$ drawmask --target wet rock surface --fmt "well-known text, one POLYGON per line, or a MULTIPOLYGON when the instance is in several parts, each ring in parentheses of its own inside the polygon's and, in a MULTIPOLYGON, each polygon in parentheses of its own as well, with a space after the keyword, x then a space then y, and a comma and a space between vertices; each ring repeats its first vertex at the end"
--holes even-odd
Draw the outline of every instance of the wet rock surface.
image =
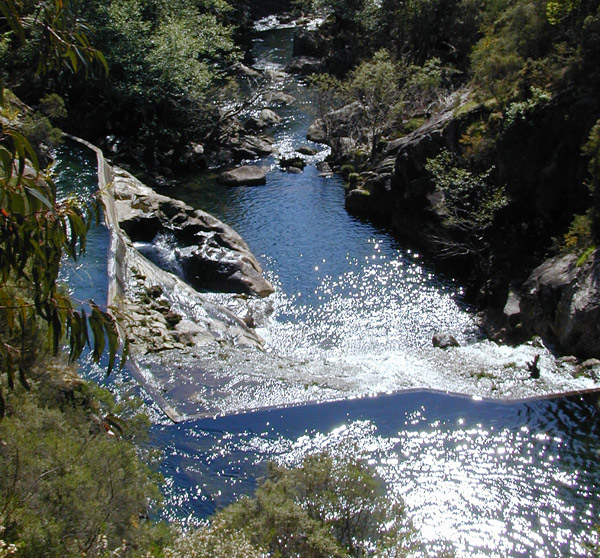
POLYGON ((115 205, 119 225, 132 240, 150 242, 160 231, 172 234, 177 242, 176 254, 183 270, 184 278, 195 288, 215 291, 247 293, 266 297, 275 290, 263 277, 261 267, 242 238, 233 229, 207 213, 193 208, 180 201, 158 194, 124 171, 116 170, 114 179, 115 205))
POLYGON ((245 165, 228 171, 223 172, 219 176, 219 182, 228 186, 237 186, 248 185, 252 186, 257 185, 262 185, 266 183, 266 176, 268 169, 264 167, 245 165))
POLYGON ((535 333, 552 342, 557 343, 562 350, 580 357, 597 357, 600 353, 600 251, 595 251, 583 265, 578 265, 577 258, 573 253, 548 260, 534 270, 521 289, 520 310, 522 326, 526 333, 535 333))

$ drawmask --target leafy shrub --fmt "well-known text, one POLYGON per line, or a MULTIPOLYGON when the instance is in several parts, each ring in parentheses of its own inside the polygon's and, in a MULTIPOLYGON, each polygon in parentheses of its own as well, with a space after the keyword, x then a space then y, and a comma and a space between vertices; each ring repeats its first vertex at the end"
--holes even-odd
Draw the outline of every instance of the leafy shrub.
POLYGON ((165 553, 168 558, 213 556, 219 558, 242 555, 258 556, 262 553, 283 558, 301 556, 322 557, 403 556, 413 547, 415 533, 401 502, 394 501, 385 494, 384 486, 371 468, 358 459, 351 457, 333 457, 327 454, 307 456, 300 467, 289 469, 270 464, 267 479, 260 484, 253 498, 243 498, 218 513, 211 524, 180 538, 173 548, 165 553))
POLYGON ((545 107, 551 99, 550 93, 538 88, 532 87, 530 92, 531 94, 529 98, 523 101, 513 102, 506 107, 504 125, 505 129, 509 129, 519 123, 524 123, 528 121, 532 115, 545 107))
POLYGON ((449 223, 479 230, 489 227, 492 223, 496 212, 508 203, 502 187, 495 186, 491 178, 493 167, 482 173, 475 173, 460 165, 458 158, 447 150, 443 150, 436 157, 427 161, 426 166, 427 171, 431 173, 435 184, 444 194, 444 207, 449 223))
POLYGON ((34 384, 31 395, 18 389, 10 393, 7 399, 7 413, 0 425, 0 523, 4 528, 4 542, 17 544, 19 558, 100 557, 117 548, 121 549, 119 556, 126 557, 151 549, 153 539, 163 535, 146 520, 148 505, 159 498, 155 477, 139 457, 135 447, 117 435, 116 422, 103 420, 94 411, 94 406, 76 403, 80 396, 87 400, 83 381, 66 383, 57 377, 53 398, 34 384), (61 389, 73 393, 70 404, 55 406, 60 399, 55 397, 61 389))
POLYGON ((432 234, 428 240, 437 248, 439 256, 449 258, 459 256, 468 256, 474 258, 475 265, 482 269, 489 265, 488 253, 490 246, 486 234, 491 227, 498 211, 508 204, 508 199, 505 194, 504 187, 495 185, 492 179, 493 167, 481 173, 474 172, 462 164, 456 155, 443 149, 437 157, 427 160, 426 167, 438 189, 443 193, 443 197, 437 204, 437 209, 443 217, 446 227, 452 231, 452 236, 432 234))
POLYGON ((566 251, 575 252, 580 252, 588 248, 593 243, 592 232, 592 216, 588 213, 584 215, 575 215, 568 231, 564 236, 564 246, 566 251))

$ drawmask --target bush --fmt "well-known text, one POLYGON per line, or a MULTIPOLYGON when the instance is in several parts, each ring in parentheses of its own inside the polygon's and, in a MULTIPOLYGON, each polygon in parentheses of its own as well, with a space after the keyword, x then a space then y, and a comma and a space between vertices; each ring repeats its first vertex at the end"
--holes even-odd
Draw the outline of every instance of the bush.
POLYGON ((168 558, 212 556, 216 558, 238 556, 243 548, 246 556, 258 556, 262 553, 283 558, 300 556, 321 557, 404 556, 414 545, 415 533, 401 502, 394 501, 385 494, 384 486, 373 470, 359 459, 348 457, 333 457, 327 454, 307 456, 300 467, 289 469, 270 464, 267 479, 260 484, 253 498, 243 498, 217 514, 211 524, 180 538, 173 549, 166 552, 168 558))
POLYGON ((153 539, 165 535, 146 519, 148 506, 160 498, 154 475, 138 456, 137 448, 118 435, 118 421, 102 419, 95 413, 101 409, 90 397, 97 388, 89 392, 84 382, 65 376, 65 370, 58 369, 62 377, 55 375, 55 389, 49 389, 50 383, 46 377, 42 386, 34 385, 31 394, 24 394, 21 388, 10 393, 7 402, 7 414, 0 424, 0 523, 4 528, 3 538, 5 542, 18 544, 18 557, 33 558, 100 557, 118 548, 120 557, 133 556, 152 548, 153 539), (71 397, 65 398, 59 394, 71 393, 71 397))

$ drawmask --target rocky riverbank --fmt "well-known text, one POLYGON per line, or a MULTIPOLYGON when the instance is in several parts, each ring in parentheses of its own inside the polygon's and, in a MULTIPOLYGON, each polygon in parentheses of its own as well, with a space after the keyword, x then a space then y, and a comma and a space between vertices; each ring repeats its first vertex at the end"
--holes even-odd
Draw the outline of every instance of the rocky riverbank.
MULTIPOLYGON (((526 179, 523 188, 507 187, 508 207, 499 211, 488 231, 477 234, 466 224, 449 217, 447 194, 435 182, 427 166, 441 151, 458 152, 466 130, 486 116, 486 108, 471 101, 468 91, 456 94, 449 105, 434 115, 412 133, 387 143, 376 161, 350 177, 345 200, 347 211, 371 219, 389 229, 404 242, 427 253, 464 281, 471 298, 484 309, 484 325, 491 338, 503 342, 521 342, 538 334, 560 354, 575 355, 581 359, 600 356, 600 332, 597 323, 600 288, 598 281, 598 251, 578 263, 579 255, 569 254, 545 259, 554 225, 560 231, 575 210, 580 188, 563 189, 561 180, 526 179)), ((352 162, 351 154, 357 147, 350 137, 344 137, 345 123, 357 109, 350 105, 330 114, 327 127, 319 119, 310 127, 309 137, 325 141, 333 147, 333 165, 352 162), (326 135, 325 128, 333 131, 326 135)), ((539 169, 537 175, 528 167, 527 176, 542 176, 552 163, 552 150, 544 156, 532 153, 527 160, 514 160, 514 165, 525 170, 524 165, 539 169)), ((509 168, 505 153, 499 152, 496 160, 508 184, 513 183, 516 170, 509 168)), ((560 158, 566 161, 566 155, 561 152, 560 158)), ((570 157, 580 157, 574 151, 570 157)))
POLYGON ((105 219, 112 237, 109 258, 109 290, 108 305, 119 311, 120 325, 130 342, 129 369, 167 415, 176 422, 194 415, 211 413, 211 396, 200 396, 201 392, 214 390, 226 380, 218 380, 214 372, 206 373, 201 364, 200 355, 214 355, 226 347, 262 351, 263 341, 255 329, 252 300, 270 295, 275 289, 263 278, 260 266, 241 237, 232 229, 207 213, 193 209, 182 202, 157 194, 126 171, 107 165, 99 149, 83 141, 98 154, 101 193, 105 208, 105 219), (140 242, 152 240, 162 233, 171 234, 183 244, 174 253, 183 274, 199 288, 212 288, 238 293, 237 313, 209 299, 175 274, 158 266, 139 252, 140 242), (182 399, 181 391, 191 368, 195 375, 191 391, 182 399), (184 405, 192 400, 192 408, 184 405))

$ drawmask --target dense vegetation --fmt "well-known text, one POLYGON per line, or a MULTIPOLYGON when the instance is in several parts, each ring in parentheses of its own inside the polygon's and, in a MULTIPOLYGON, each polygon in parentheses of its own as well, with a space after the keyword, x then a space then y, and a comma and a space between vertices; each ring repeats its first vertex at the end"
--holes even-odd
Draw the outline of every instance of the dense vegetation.
MULTIPOLYGON (((429 161, 419 161, 428 172, 422 176, 433 183, 443 199, 434 209, 446 230, 422 236, 421 241, 437 257, 459 263, 455 268, 471 269, 471 285, 488 302, 504 303, 508 282, 529 271, 547 255, 566 249, 589 253, 598 242, 598 120, 600 116, 600 73, 596 64, 600 54, 599 2, 594 1, 500 0, 488 3, 475 0, 399 2, 392 0, 376 3, 366 0, 353 2, 313 1, 303 6, 328 9, 331 14, 319 33, 318 42, 334 77, 315 80, 331 95, 333 80, 338 96, 332 107, 359 101, 362 110, 352 112, 350 129, 355 148, 338 150, 338 162, 354 172, 355 185, 384 157, 389 142, 414 130, 440 110, 454 110, 454 129, 436 150, 428 152, 429 161), (378 92, 371 79, 387 64, 385 97, 378 92), (375 118, 384 108, 388 111, 384 118, 375 118), (464 196, 466 188, 476 195, 464 196)), ((336 137, 329 140, 336 147, 336 137)))
MULTIPOLYGON (((196 531, 178 535, 148 519, 150 508, 160 500, 143 436, 143 416, 115 406, 110 396, 77 379, 60 353, 62 342, 69 342, 73 359, 85 348, 90 323, 95 357, 100 358, 107 340, 112 365, 117 349, 116 327, 109 313, 92 304, 88 316, 63 293, 56 279, 62 256, 76 257, 85 247, 86 232, 93 215, 77 200, 57 201, 51 180, 43 171, 47 145, 59 139, 53 122, 100 144, 116 155, 156 173, 176 171, 191 143, 217 141, 225 107, 239 99, 230 66, 244 57, 244 25, 248 5, 220 0, 73 0, 5 1, 0 2, 0 67, 2 86, 0 289, 0 354, 2 358, 0 444, 0 556, 168 556, 326 556, 403 555, 413 549, 414 533, 400 504, 387 500, 374 473, 360 461, 321 455, 308 458, 298 470, 273 467, 253 498, 242 499, 196 531)), ((323 27, 323 54, 333 75, 316 78, 328 108, 359 102, 349 133, 356 145, 341 158, 356 184, 379 161, 388 143, 416 128, 438 110, 451 107, 461 114, 458 142, 429 156, 424 168, 444 196, 440 213, 456 235, 435 245, 441 257, 468 257, 482 282, 498 271, 511 278, 527 260, 527 268, 551 249, 589 253, 600 237, 600 14, 598 1, 578 0, 382 0, 295 2, 299 11, 327 10, 331 14, 323 27)))

